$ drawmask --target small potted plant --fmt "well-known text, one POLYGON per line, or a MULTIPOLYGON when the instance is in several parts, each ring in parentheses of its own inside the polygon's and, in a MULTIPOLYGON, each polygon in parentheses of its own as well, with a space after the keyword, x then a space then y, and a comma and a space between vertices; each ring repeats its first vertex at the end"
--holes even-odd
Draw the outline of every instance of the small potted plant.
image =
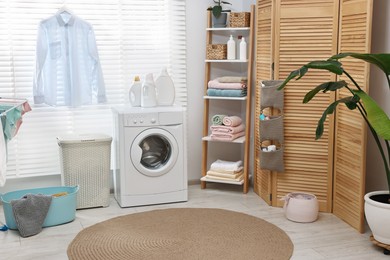
POLYGON ((212 11, 213 17, 213 27, 226 27, 227 16, 227 12, 230 12, 230 10, 225 10, 222 8, 222 4, 231 5, 231 3, 224 1, 218 0, 214 0, 212 1, 216 4, 214 6, 210 6, 207 10, 212 11))
POLYGON ((316 133, 316 140, 322 136, 324 128, 324 122, 327 116, 335 112, 337 105, 342 104, 346 105, 350 110, 357 109, 367 124, 374 138, 380 152, 383 166, 385 170, 389 190, 369 192, 364 196, 365 204, 365 216, 374 237, 378 241, 384 244, 390 244, 390 227, 389 223, 390 217, 390 167, 389 162, 390 146, 389 142, 390 138, 390 119, 378 104, 366 93, 362 89, 350 74, 343 69, 342 64, 339 60, 346 57, 356 58, 375 65, 383 71, 386 77, 388 84, 387 89, 390 89, 390 54, 386 53, 378 54, 342 53, 333 56, 327 60, 313 61, 290 73, 278 89, 283 89, 289 81, 295 78, 298 80, 304 76, 310 69, 316 69, 325 70, 338 75, 346 75, 352 83, 353 87, 343 80, 332 82, 325 82, 314 88, 304 96, 303 103, 309 102, 318 94, 322 92, 337 91, 342 88, 346 88, 351 95, 340 99, 336 100, 326 108, 318 122, 316 133))

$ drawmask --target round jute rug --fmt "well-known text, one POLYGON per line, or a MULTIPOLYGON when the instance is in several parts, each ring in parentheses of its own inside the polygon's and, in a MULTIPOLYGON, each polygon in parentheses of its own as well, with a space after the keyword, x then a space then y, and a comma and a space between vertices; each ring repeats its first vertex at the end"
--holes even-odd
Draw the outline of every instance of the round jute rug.
POLYGON ((261 219, 242 213, 220 209, 200 208, 173 208, 132 214, 118 217, 96 224, 81 231, 70 244, 67 251, 69 259, 81 260, 85 259, 118 260, 122 259, 175 260, 188 260, 247 259, 268 259, 282 260, 291 258, 293 250, 293 245, 286 233, 274 225, 261 219))

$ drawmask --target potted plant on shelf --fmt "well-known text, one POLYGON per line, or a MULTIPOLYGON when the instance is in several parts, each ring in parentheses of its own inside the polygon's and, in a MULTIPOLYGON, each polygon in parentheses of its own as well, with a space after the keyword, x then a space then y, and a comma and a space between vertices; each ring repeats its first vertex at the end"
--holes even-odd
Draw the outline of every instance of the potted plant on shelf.
POLYGON ((212 11, 213 16, 212 17, 212 21, 213 27, 221 28, 226 27, 227 17, 227 12, 230 12, 230 10, 225 10, 222 8, 222 4, 231 5, 231 3, 224 1, 218 0, 214 0, 212 1, 216 4, 214 6, 210 6, 207 10, 212 11))
POLYGON ((388 191, 376 191, 368 193, 364 196, 365 202, 365 216, 374 237, 378 241, 385 244, 390 245, 390 226, 388 222, 390 218, 390 165, 389 167, 390 149, 389 143, 390 137, 390 121, 387 115, 375 101, 366 93, 362 89, 350 74, 342 68, 342 64, 339 60, 346 57, 356 58, 375 65, 385 73, 388 84, 388 89, 390 89, 390 54, 371 54, 349 53, 343 53, 333 56, 327 60, 313 61, 290 73, 278 89, 282 89, 293 79, 299 80, 311 69, 325 70, 338 75, 346 75, 353 84, 354 87, 350 87, 346 81, 342 80, 334 82, 325 82, 307 92, 302 103, 308 103, 320 92, 337 91, 342 88, 346 88, 351 94, 350 96, 338 99, 332 103, 326 108, 318 122, 316 133, 316 140, 322 136, 327 115, 333 114, 338 104, 344 104, 351 110, 357 109, 367 124, 374 138, 380 152, 387 179, 388 191))

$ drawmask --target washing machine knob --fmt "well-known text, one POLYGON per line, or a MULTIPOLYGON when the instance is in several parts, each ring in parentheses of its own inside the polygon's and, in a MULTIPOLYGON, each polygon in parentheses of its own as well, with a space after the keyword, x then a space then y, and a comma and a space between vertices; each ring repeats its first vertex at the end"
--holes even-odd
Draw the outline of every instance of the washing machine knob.
POLYGON ((156 123, 156 119, 154 118, 152 118, 151 121, 151 123, 154 123, 152 124, 156 123))
POLYGON ((135 118, 133 121, 133 124, 137 124, 137 120, 135 118))
POLYGON ((144 122, 143 119, 139 119, 141 120, 138 122, 143 123, 144 122))

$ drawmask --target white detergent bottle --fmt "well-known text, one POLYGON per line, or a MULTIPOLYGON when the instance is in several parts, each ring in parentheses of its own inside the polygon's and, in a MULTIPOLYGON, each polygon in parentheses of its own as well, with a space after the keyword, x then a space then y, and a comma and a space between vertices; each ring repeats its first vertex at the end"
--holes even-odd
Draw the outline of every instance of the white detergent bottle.
POLYGON ((246 60, 247 58, 247 45, 244 37, 241 38, 240 47, 240 60, 246 60))
POLYGON ((230 37, 227 43, 227 59, 230 60, 235 60, 236 58, 236 45, 235 40, 234 40, 232 35, 230 35, 230 37))
POLYGON ((163 68, 159 77, 155 80, 157 99, 157 104, 160 106, 168 106, 173 105, 175 97, 175 89, 174 84, 172 80, 167 71, 167 68, 163 68))
POLYGON ((137 107, 141 106, 141 92, 142 84, 140 80, 139 76, 135 76, 134 81, 129 91, 129 99, 130 103, 133 107, 137 107))
POLYGON ((156 94, 155 85, 152 73, 150 73, 146 75, 145 80, 142 86, 141 93, 141 107, 154 107, 157 105, 156 98, 156 94))

